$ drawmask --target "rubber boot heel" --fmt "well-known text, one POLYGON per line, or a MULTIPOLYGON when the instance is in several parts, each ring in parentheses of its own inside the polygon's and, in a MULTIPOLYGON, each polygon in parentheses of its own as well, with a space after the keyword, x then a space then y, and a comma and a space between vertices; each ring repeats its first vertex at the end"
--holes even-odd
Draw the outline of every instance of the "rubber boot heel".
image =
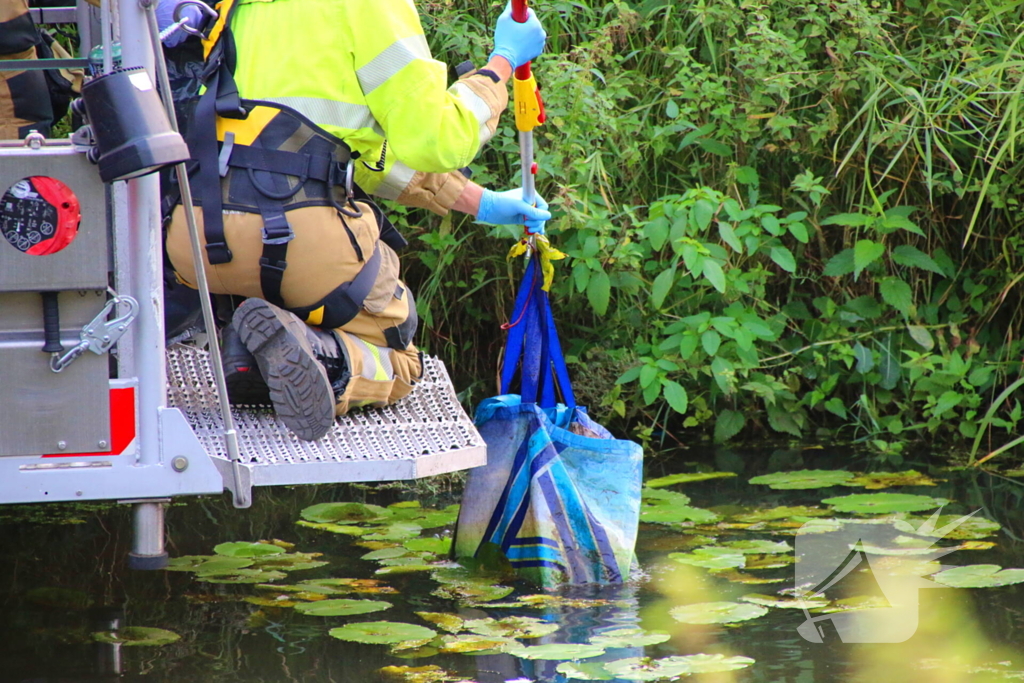
POLYGON ((301 439, 311 441, 323 437, 334 423, 334 400, 333 391, 325 370, 317 360, 306 337, 304 323, 292 314, 260 299, 250 298, 243 302, 235 312, 232 322, 244 345, 254 356, 269 390, 269 396, 277 415, 287 427, 301 439))

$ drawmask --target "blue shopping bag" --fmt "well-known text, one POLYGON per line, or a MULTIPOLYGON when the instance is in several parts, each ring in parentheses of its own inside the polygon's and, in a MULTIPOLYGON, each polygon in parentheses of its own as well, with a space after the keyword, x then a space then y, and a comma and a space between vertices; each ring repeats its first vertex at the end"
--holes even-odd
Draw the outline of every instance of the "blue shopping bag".
POLYGON ((476 410, 476 424, 488 447, 488 465, 471 470, 461 506, 454 547, 456 557, 476 557, 485 548, 499 548, 520 576, 547 588, 566 583, 621 583, 628 580, 635 563, 634 552, 639 517, 643 451, 637 443, 616 438, 589 417, 585 408, 576 405, 537 257, 528 264, 512 316, 502 370, 501 395, 483 401, 476 410))

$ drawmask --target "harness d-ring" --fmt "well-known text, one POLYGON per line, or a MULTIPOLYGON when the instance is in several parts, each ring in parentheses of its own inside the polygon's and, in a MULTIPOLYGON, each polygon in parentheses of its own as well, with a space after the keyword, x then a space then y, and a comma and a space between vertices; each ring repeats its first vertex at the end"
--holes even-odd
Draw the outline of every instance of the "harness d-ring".
POLYGON ((261 185, 257 180, 255 176, 255 169, 251 167, 246 168, 250 182, 259 192, 270 199, 281 200, 286 200, 296 195, 299 190, 301 190, 308 178, 308 167, 309 161, 307 156, 307 169, 302 176, 297 176, 301 179, 294 187, 288 191, 279 193, 268 190, 261 185))

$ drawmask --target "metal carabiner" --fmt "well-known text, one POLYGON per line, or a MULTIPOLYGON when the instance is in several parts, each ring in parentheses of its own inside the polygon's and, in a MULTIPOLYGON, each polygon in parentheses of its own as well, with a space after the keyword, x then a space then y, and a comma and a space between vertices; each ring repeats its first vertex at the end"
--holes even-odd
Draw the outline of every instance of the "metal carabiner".
MULTIPOLYGON (((217 18, 218 12, 200 0, 185 0, 176 6, 173 12, 172 18, 177 27, 189 34, 199 36, 204 36, 203 31, 190 26, 187 22, 187 18, 182 18, 181 13, 183 8, 188 5, 195 5, 200 9, 201 13, 205 14, 207 18, 217 18)), ((166 36, 161 35, 161 39, 166 36)), ((167 31, 168 35, 171 32, 167 31)))
POLYGON ((62 355, 55 353, 51 355, 50 364, 51 371, 58 373, 64 370, 87 351, 100 355, 109 351, 110 349, 124 333, 137 316, 139 309, 139 303, 129 295, 116 295, 108 300, 98 315, 82 329, 79 343, 69 351, 62 355), (107 316, 121 304, 125 304, 128 308, 127 312, 112 320, 106 321, 107 316))

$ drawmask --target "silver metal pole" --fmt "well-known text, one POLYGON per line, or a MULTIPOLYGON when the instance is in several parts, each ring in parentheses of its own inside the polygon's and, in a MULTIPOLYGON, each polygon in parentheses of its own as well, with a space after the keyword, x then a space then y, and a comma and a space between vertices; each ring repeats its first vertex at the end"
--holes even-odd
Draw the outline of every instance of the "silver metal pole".
POLYGON ((169 559, 164 543, 165 519, 165 504, 169 499, 154 500, 133 501, 133 534, 132 547, 129 557, 129 568, 141 570, 153 570, 165 568, 169 559))
MULTIPOLYGON (((216 327, 197 224, 195 219, 191 188, 186 163, 180 163, 175 167, 181 191, 181 197, 188 229, 199 297, 205 325, 207 332, 209 359, 212 366, 224 427, 223 436, 234 479, 233 501, 235 508, 247 508, 251 506, 251 489, 243 484, 240 470, 238 437, 228 397, 220 350, 217 340, 216 327)), ((177 121, 171 96, 168 74, 162 58, 158 55, 156 61, 158 80, 164 103, 172 128, 178 132, 177 121)), ((159 30, 155 12, 154 0, 141 0, 140 4, 145 12, 152 42, 155 50, 160 50, 159 30)))
POLYGON ((521 167, 521 180, 523 191, 523 200, 529 204, 534 204, 536 194, 535 185, 535 176, 533 172, 534 154, 534 140, 532 131, 519 131, 518 136, 520 149, 521 167))
POLYGON ((111 3, 115 0, 101 0, 101 31, 103 51, 103 73, 110 73, 113 68, 113 48, 112 25, 112 16, 111 3))
MULTIPOLYGON (((161 455, 159 412, 166 404, 166 365, 163 320, 163 271, 159 201, 159 178, 154 174, 127 181, 127 225, 119 224, 116 229, 131 247, 132 259, 131 294, 140 304, 133 340, 134 367, 138 378, 139 440, 137 466, 160 466, 161 455)), ((134 529, 133 547, 128 566, 138 569, 158 569, 166 565, 167 554, 164 548, 164 500, 133 501, 134 529)), ((120 13, 123 63, 133 66, 144 66, 151 74, 155 62, 143 14, 134 2, 125 0, 120 13)), ((111 69, 112 45, 107 40, 110 28, 104 23, 105 71, 111 69)), ((105 7, 114 0, 104 0, 105 7)))

